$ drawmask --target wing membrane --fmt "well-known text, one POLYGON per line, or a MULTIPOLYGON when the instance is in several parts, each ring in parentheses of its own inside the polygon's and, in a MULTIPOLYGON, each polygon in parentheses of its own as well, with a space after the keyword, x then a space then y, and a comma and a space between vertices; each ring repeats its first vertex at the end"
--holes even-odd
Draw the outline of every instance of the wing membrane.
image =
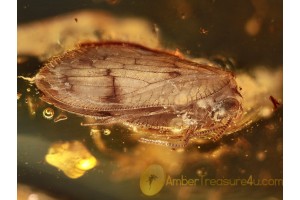
POLYGON ((40 70, 36 77, 36 83, 38 87, 45 95, 48 102, 54 104, 63 109, 72 105, 76 107, 76 111, 83 109, 82 113, 87 113, 93 111, 125 110, 174 105, 186 105, 197 99, 206 97, 216 92, 224 87, 228 84, 228 74, 222 70, 215 68, 202 65, 185 60, 167 53, 159 52, 135 45, 125 44, 104 44, 96 46, 84 46, 77 50, 72 51, 61 57, 53 59, 40 70))

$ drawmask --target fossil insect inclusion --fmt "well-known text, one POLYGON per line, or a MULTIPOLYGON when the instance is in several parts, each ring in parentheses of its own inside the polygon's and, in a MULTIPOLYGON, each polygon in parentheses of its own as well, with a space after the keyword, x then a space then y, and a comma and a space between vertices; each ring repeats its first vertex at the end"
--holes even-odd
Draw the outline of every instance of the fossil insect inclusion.
POLYGON ((159 144, 169 146, 174 148, 186 146, 191 138, 201 138, 218 140, 224 132, 229 131, 234 122, 242 113, 241 96, 238 91, 234 76, 231 72, 206 64, 199 64, 165 52, 153 50, 136 44, 115 42, 106 42, 102 43, 89 43, 80 45, 78 49, 70 51, 60 56, 53 58, 42 67, 34 79, 36 84, 43 94, 42 99, 47 102, 63 110, 83 116, 93 117, 97 120, 93 125, 122 123, 130 127, 148 133, 139 140, 142 142, 159 144))

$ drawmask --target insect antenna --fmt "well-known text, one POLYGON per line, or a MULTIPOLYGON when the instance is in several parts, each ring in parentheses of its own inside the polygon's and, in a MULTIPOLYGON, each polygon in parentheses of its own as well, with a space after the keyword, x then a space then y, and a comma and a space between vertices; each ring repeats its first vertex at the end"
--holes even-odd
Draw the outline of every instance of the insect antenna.
POLYGON ((174 143, 166 141, 161 140, 149 139, 144 138, 140 138, 139 141, 140 142, 148 144, 152 144, 164 146, 170 147, 174 150, 179 148, 183 148, 187 146, 188 141, 185 141, 181 144, 174 143))

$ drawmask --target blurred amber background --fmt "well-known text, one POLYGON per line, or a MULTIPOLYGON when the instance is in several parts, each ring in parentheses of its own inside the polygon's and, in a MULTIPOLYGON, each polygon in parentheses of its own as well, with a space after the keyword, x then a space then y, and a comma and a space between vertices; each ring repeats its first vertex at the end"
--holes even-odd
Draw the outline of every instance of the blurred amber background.
POLYGON ((175 187, 165 186, 156 196, 146 197, 139 188, 140 175, 146 167, 152 164, 160 164, 167 174, 175 178, 183 175, 189 178, 198 178, 204 174, 208 178, 247 178, 251 176, 258 179, 282 179, 282 18, 282 1, 272 0, 185 0, 136 1, 128 0, 94 0, 62 1, 18 0, 18 77, 25 77, 33 77, 46 59, 76 47, 79 42, 109 40, 117 40, 135 42, 149 47, 179 52, 190 59, 208 59, 220 64, 221 67, 228 67, 236 73, 238 82, 241 87, 244 100, 245 115, 240 125, 240 130, 227 136, 217 143, 194 143, 184 150, 174 151, 165 147, 141 144, 136 141, 137 133, 133 133, 121 126, 81 127, 80 123, 86 119, 64 112, 41 101, 35 85, 21 78, 18 78, 18 199, 150 199, 209 199, 213 200, 230 199, 258 199, 273 200, 282 199, 282 186, 217 186, 175 187), (275 97, 281 104, 276 110, 268 97, 275 97))

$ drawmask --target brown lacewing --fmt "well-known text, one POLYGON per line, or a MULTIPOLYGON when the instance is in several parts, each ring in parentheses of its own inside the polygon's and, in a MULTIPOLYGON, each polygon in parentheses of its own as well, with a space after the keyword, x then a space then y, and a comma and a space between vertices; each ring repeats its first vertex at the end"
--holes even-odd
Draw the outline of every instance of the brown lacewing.
POLYGON ((224 132, 229 131, 233 123, 242 114, 241 96, 237 89, 237 85, 233 74, 220 68, 211 65, 195 63, 172 54, 147 48, 136 44, 116 42, 106 42, 104 43, 94 43, 82 44, 78 49, 70 51, 60 56, 53 58, 42 67, 35 78, 36 85, 43 92, 42 100, 59 108, 78 115, 96 118, 96 123, 87 125, 113 124, 120 123, 140 131, 146 132, 146 136, 140 139, 141 142, 170 146, 174 148, 185 147, 190 139, 197 138, 218 140, 224 132))

